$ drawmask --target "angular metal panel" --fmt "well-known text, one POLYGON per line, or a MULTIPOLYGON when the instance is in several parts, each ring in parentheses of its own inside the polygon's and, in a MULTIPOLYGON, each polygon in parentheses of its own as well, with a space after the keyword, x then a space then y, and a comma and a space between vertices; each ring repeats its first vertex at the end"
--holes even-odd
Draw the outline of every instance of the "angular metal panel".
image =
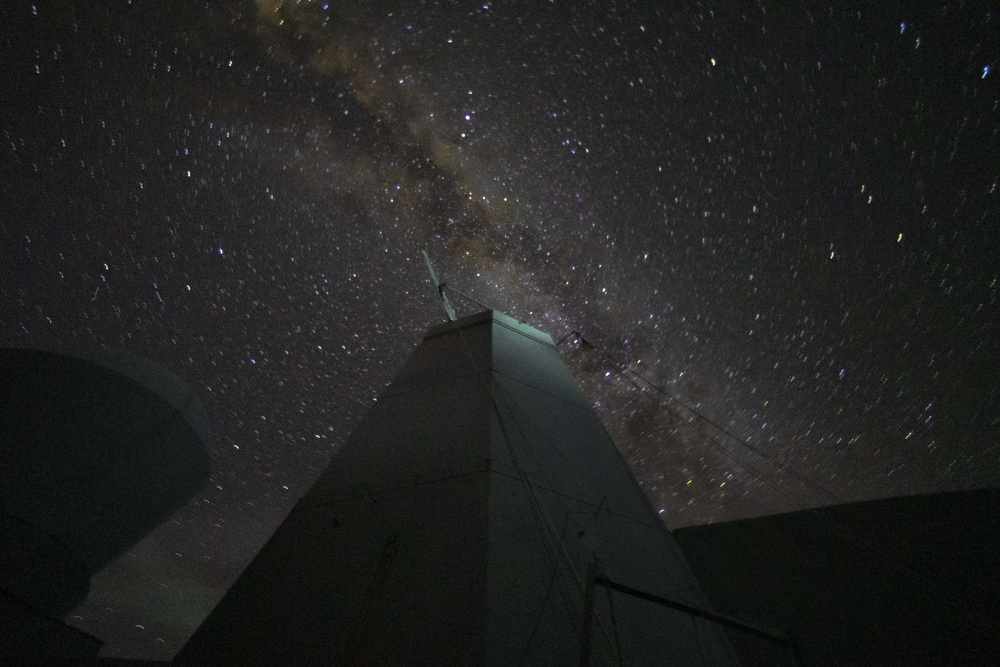
POLYGON ((700 607, 706 603, 672 538, 654 512, 548 336, 501 314, 488 312, 434 328, 313 487, 176 659, 177 664, 455 664, 577 664, 583 640, 589 643, 590 664, 736 664, 722 632, 677 610, 597 587, 591 636, 587 638, 582 616, 586 578, 593 573, 700 607), (599 568, 587 568, 595 556, 599 568))

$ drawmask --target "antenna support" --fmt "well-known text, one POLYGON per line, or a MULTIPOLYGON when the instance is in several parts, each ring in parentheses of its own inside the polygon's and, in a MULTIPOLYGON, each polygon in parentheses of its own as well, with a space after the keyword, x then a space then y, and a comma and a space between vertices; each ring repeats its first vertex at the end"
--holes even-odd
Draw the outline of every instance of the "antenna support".
POLYGON ((422 252, 433 283, 442 301, 443 305, 448 321, 456 321, 456 315, 446 293, 446 284, 439 281, 427 251, 423 250, 422 252))

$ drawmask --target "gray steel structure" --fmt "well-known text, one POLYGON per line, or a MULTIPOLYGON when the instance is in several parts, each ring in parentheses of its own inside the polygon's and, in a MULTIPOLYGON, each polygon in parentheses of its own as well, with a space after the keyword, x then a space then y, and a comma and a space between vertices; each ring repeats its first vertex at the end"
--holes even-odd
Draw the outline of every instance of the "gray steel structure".
POLYGON ((323 473, 176 658, 175 664, 236 665, 293 664, 563 664, 736 665, 736 659, 720 627, 701 617, 593 584, 602 578, 702 609, 708 605, 674 540, 648 502, 548 335, 499 313, 490 311, 434 327, 323 473))

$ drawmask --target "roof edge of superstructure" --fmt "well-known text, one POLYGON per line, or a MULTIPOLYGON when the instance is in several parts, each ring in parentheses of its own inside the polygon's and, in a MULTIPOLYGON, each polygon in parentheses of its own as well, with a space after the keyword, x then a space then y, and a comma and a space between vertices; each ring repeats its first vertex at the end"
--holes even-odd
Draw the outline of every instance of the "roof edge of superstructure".
POLYGON ((555 348, 555 343, 550 335, 525 323, 496 310, 487 310, 452 321, 443 323, 430 327, 424 336, 424 340, 432 339, 459 330, 483 325, 491 322, 507 328, 515 332, 528 337, 539 343, 555 348))

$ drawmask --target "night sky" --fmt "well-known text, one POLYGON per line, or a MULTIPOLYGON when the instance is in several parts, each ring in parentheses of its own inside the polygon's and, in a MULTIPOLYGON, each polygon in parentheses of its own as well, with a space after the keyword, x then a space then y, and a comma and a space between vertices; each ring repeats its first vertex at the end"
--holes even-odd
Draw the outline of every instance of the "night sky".
MULTIPOLYGON (((991 2, 892 3, 738 2, 255 2, 170 3, 137 0, 118 3, 4 2, 0 18, 0 344, 125 350, 160 362, 192 385, 208 408, 215 433, 211 480, 189 505, 94 580, 91 595, 68 621, 108 641, 106 654, 168 658, 178 649, 311 483, 442 312, 419 252, 426 246, 441 276, 456 288, 553 336, 663 519, 673 528, 848 501, 998 485, 1000 474, 1000 14, 991 2)), ((482 309, 453 295, 460 317, 482 309)))

